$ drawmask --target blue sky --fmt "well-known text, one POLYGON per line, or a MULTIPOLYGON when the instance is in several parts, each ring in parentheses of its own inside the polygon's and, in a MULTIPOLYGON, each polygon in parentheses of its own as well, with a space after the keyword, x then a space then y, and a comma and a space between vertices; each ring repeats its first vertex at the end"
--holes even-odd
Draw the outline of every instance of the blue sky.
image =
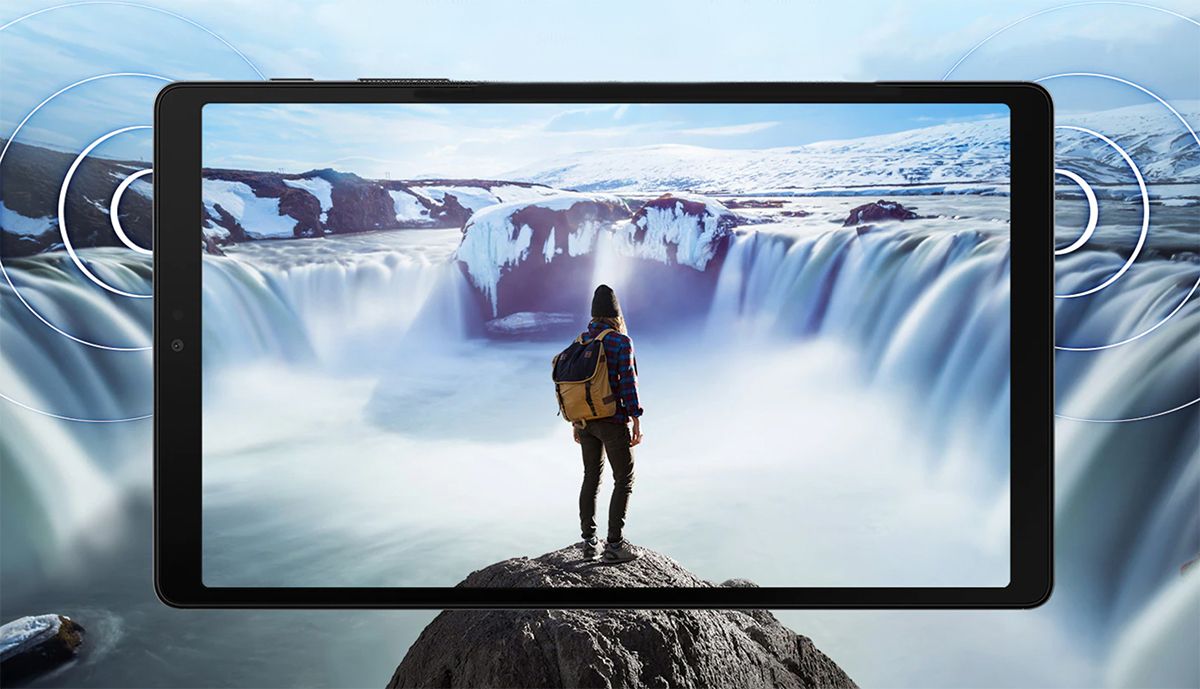
MULTIPOLYGON (((224 38, 265 75, 341 79, 362 76, 430 76, 498 80, 851 80, 938 79, 977 42, 1022 16, 1057 7, 998 35, 964 62, 952 76, 965 79, 1033 79, 1064 71, 1106 72, 1136 81, 1170 100, 1200 99, 1200 27, 1167 12, 1113 2, 1066 3, 1042 0, 818 3, 814 2, 689 0, 585 2, 452 0, 403 2, 271 0, 145 1, 146 5, 182 15, 224 38)), ((42 13, 0 32, 0 136, 9 136, 18 121, 43 98, 76 80, 107 72, 149 72, 172 79, 257 79, 259 74, 230 48, 205 30, 169 14, 126 5, 82 4, 42 13)), ((76 150, 113 128, 152 122, 153 95, 161 83, 145 77, 116 77, 85 85, 56 100, 31 120, 20 139, 76 150)), ((1051 84, 1061 114, 1149 102, 1145 96, 1126 87, 1087 79, 1066 79, 1051 84)), ((98 154, 149 158, 150 135, 139 132, 119 136, 98 150, 98 154)), ((7 0, 0 9, 0 23, 59 3, 28 0, 7 0)), ((1195 0, 1161 0, 1158 7, 1196 17, 1195 0)))
POLYGON ((1007 116, 1007 107, 982 104, 924 104, 920 105, 844 104, 553 104, 287 105, 213 104, 204 109, 204 161, 207 166, 297 172, 327 166, 373 178, 432 176, 499 176, 530 163, 581 151, 662 144, 680 144, 736 149, 792 146, 824 140, 854 138, 953 122, 1007 116))

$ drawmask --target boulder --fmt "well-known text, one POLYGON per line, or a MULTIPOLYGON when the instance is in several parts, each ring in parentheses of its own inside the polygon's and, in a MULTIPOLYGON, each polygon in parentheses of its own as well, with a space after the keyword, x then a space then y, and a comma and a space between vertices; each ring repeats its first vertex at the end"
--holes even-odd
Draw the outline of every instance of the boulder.
POLYGON ((579 318, 573 313, 549 313, 524 311, 511 314, 507 316, 490 320, 485 323, 485 329, 488 334, 496 338, 533 339, 543 336, 550 336, 567 328, 575 328, 579 326, 579 318))
MULTIPOLYGON (((854 682, 807 638, 788 630, 767 610, 465 610, 444 612, 434 619, 410 648, 387 686, 391 687, 813 687, 830 688, 855 687, 854 682)), ((499 562, 469 575, 459 586, 478 587, 708 587, 717 586, 694 575, 669 557, 643 548, 640 559, 616 567, 583 560, 578 546, 571 546, 534 558, 516 558, 499 562)), ((745 580, 731 580, 720 586, 754 586, 745 580)))
POLYGON ((31 675, 47 671, 74 657, 83 640, 84 628, 66 616, 54 614, 44 614, 19 618, 0 626, 0 672, 6 684, 31 675))
POLYGON ((858 206, 852 209, 849 215, 842 224, 843 228, 868 223, 892 220, 907 220, 919 218, 918 214, 897 202, 882 200, 858 206))

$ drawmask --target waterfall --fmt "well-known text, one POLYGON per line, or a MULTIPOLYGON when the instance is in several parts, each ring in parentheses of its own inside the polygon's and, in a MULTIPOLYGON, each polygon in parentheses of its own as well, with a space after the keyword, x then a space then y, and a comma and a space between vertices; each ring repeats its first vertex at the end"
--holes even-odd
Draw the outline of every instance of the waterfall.
POLYGON ((989 474, 1001 484, 1008 473, 1009 266, 1007 241, 972 231, 916 235, 905 233, 840 229, 808 236, 753 233, 735 238, 720 276, 708 326, 710 331, 728 329, 731 322, 740 323, 738 337, 832 337, 861 354, 864 382, 907 389, 923 398, 920 431, 941 442, 949 457, 964 454, 990 457, 989 474), (971 444, 971 453, 957 453, 952 449, 957 444, 971 444))
POLYGON ((256 264, 233 257, 204 257, 203 308, 204 366, 214 368, 255 359, 269 358, 290 363, 314 362, 334 368, 365 367, 378 361, 380 344, 399 339, 418 322, 432 328, 431 320, 450 329, 451 336, 461 336, 460 294, 466 283, 456 265, 450 262, 432 262, 423 256, 379 251, 336 260, 288 265, 256 264))
MULTIPOLYGON (((42 571, 71 565, 66 545, 115 534, 111 519, 129 487, 149 488, 150 415, 152 402, 150 351, 112 351, 73 342, 38 319, 5 283, 0 291, 0 392, 10 399, 0 401, 0 493, 4 571, 42 571), (45 414, 98 421, 143 417, 126 423, 66 422, 45 414)), ((104 346, 134 348, 150 345, 151 300, 115 296, 88 282, 62 253, 6 262, 8 274, 26 302, 49 322, 72 336, 104 346)), ((109 284, 132 293, 150 293, 150 260, 123 250, 101 249, 85 252, 92 271, 109 284)))
MULTIPOLYGON (((1179 579, 1181 565, 1200 555, 1200 419, 1194 406, 1173 413, 1131 423, 1088 423, 1063 419, 1058 422, 1057 506, 1059 575, 1075 585, 1059 588, 1057 595, 1082 598, 1085 608, 1100 612, 1099 628, 1109 629, 1129 619, 1160 589, 1179 579)), ((1200 369, 1194 347, 1200 328, 1200 308, 1194 295, 1164 326, 1124 345, 1096 352, 1060 351, 1056 358, 1057 410, 1065 416, 1101 419, 1139 418, 1171 409, 1196 398, 1200 369)), ((1062 346, 1092 347, 1133 337, 1159 323, 1177 308, 1200 277, 1200 265, 1183 261, 1142 261, 1115 287, 1085 298, 1057 300, 1058 341, 1062 346)), ((1123 259, 1112 253, 1094 253, 1060 260, 1059 292, 1074 292, 1099 283, 1119 267, 1123 259)))
MULTIPOLYGON (((735 236, 721 267, 705 327, 727 331, 736 322, 736 338, 792 339, 821 337, 841 342, 861 355, 863 384, 906 388, 922 400, 920 429, 946 448, 942 462, 952 462, 963 442, 989 448, 979 487, 1000 494, 1006 491, 1008 372, 1009 246, 1003 236, 982 231, 905 232, 840 228, 811 234, 747 233, 735 236)), ((1131 424, 1098 424, 1059 420, 1057 597, 1084 599, 1064 608, 1102 616, 1087 623, 1102 637, 1142 614, 1152 600, 1176 586, 1180 566, 1200 552, 1200 470, 1197 414, 1193 409, 1131 424)), ((328 255, 319 260, 239 260, 239 251, 268 251, 264 242, 204 260, 205 366, 221 367, 264 357, 343 370, 369 365, 370 345, 422 329, 430 338, 464 338, 462 306, 471 290, 449 255, 397 250, 328 255)), ((105 530, 98 522, 122 495, 149 491, 150 422, 91 424, 57 421, 1 400, 4 569, 46 566, 78 533, 105 530)), ((61 415, 102 419, 134 417, 151 412, 150 352, 113 352, 74 343, 37 320, 5 285, 0 290, 0 391, 26 405, 61 415)), ((1191 343, 1200 327, 1200 307, 1194 298, 1164 327, 1128 344, 1099 352, 1059 352, 1056 391, 1059 413, 1078 417, 1123 418, 1160 412, 1194 398, 1200 373, 1191 343)), ((5 263, 25 299, 52 323, 78 337, 111 346, 140 347, 151 343, 151 300, 115 297, 88 282, 60 252, 5 263)), ((1115 286, 1086 298, 1057 300, 1058 342, 1073 346, 1092 346, 1134 336, 1173 312, 1200 274, 1200 266, 1184 261, 1143 259, 1115 286)), ((150 260, 128 251, 98 249, 81 252, 97 275, 128 292, 150 292, 150 260)), ((1077 291, 1104 280, 1123 259, 1104 252, 1081 252, 1059 260, 1059 292, 1077 291)))

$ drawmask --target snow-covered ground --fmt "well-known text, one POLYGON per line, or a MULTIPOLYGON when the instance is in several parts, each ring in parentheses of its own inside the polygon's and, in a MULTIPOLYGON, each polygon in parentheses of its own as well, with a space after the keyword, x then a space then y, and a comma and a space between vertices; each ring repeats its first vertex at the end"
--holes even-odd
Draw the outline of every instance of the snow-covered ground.
MULTIPOLYGON (((1009 175, 1009 120, 999 119, 943 124, 897 133, 787 147, 752 150, 734 150, 675 144, 598 150, 549 159, 510 172, 508 178, 581 191, 652 192, 670 190, 735 193, 853 193, 855 187, 888 187, 887 193, 969 193, 1006 191, 1009 175)), ((1132 157, 1150 182, 1200 182, 1200 150, 1181 122, 1159 104, 1152 104, 1059 118, 1059 122, 1092 129, 1115 139, 1132 157)), ((1059 131, 1056 151, 1057 165, 1080 173, 1092 184, 1127 184, 1134 181, 1119 154, 1099 139, 1077 132, 1059 131)), ((1200 121, 1200 102, 1186 101, 1177 105, 1186 120, 1200 121)))
POLYGON ((396 221, 403 223, 422 222, 429 220, 429 209, 419 201, 418 197, 411 193, 401 190, 389 190, 388 194, 392 198, 395 217, 396 221))
POLYGON ((492 187, 457 185, 422 185, 414 184, 410 188, 414 194, 422 196, 431 202, 440 205, 444 203, 447 194, 454 196, 460 205, 474 212, 495 204, 512 202, 531 201, 558 194, 557 190, 540 187, 528 187, 512 184, 497 185, 492 187))
MULTIPOLYGON (((249 236, 257 238, 293 238, 296 220, 288 216, 280 214, 280 199, 256 196, 249 185, 241 182, 210 179, 203 179, 203 203, 212 217, 220 217, 214 206, 219 205, 238 220, 249 236)), ((207 236, 211 231, 216 236, 222 236, 227 231, 214 225, 204 229, 207 236)))
POLYGON ((34 236, 39 235, 54 227, 57 222, 53 216, 34 218, 28 217, 8 208, 0 200, 0 228, 13 234, 34 236))
POLYGON ((328 214, 333 205, 332 196, 332 184, 320 176, 311 178, 283 179, 284 184, 291 187, 305 190, 314 196, 320 204, 321 210, 321 222, 327 222, 328 214))

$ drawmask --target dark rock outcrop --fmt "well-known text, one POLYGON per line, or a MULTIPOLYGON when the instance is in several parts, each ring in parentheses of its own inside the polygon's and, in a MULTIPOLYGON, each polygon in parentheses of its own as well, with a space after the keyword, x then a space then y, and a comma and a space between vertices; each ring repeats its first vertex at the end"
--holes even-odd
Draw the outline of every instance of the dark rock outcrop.
MULTIPOLYGON (((446 179, 390 180, 370 179, 328 168, 299 173, 216 168, 203 168, 203 179, 243 183, 257 198, 277 200, 279 214, 295 221, 291 237, 311 237, 379 230, 462 227, 475 210, 489 204, 553 194, 554 190, 539 184, 485 179, 446 179), (294 183, 321 179, 329 183, 332 204, 326 209, 312 191, 294 183), (399 215, 391 193, 409 194, 414 205, 412 215, 399 215)), ((0 186, 0 198, 5 210, 0 215, 0 254, 6 257, 26 256, 63 248, 57 220, 58 191, 76 154, 13 141, 4 157, 4 184, 0 186)), ((75 247, 122 246, 112 229, 108 208, 118 185, 131 174, 151 166, 148 161, 114 160, 91 155, 80 164, 71 181, 65 213, 70 239, 75 247)), ((137 245, 152 249, 152 200, 140 183, 124 192, 119 209, 122 229, 137 245)), ((201 222, 212 239, 201 244, 219 246, 254 240, 260 228, 244 227, 238 210, 215 203, 202 211, 201 222)), ((151 182, 149 175, 140 181, 151 182)))
POLYGON ((918 214, 897 202, 882 200, 858 206, 852 209, 842 226, 847 227, 868 223, 892 220, 907 220, 919 218, 918 214))
POLYGON ((66 616, 49 614, 19 618, 0 627, 0 674, 6 684, 49 670, 74 657, 83 640, 84 628, 66 616))
MULTIPOLYGON (((279 200, 279 214, 295 220, 293 237, 314 237, 380 230, 462 227, 477 209, 502 202, 508 194, 516 190, 532 196, 553 194, 549 188, 528 183, 473 179, 376 180, 327 168, 295 173, 207 168, 202 171, 203 179, 243 183, 259 198, 279 200), (323 209, 320 201, 304 185, 320 179, 329 184, 329 207, 323 209), (397 202, 391 194, 397 194, 408 202, 404 214, 397 214, 397 202)), ((251 239, 255 229, 243 227, 240 220, 218 205, 214 205, 215 213, 207 212, 205 221, 229 231, 229 236, 221 238, 222 243, 235 243, 251 239)))
POLYGON ((785 200, 771 199, 750 199, 733 198, 727 199, 722 202, 725 207, 731 209, 751 208, 752 209, 777 209, 782 208, 785 204, 785 200))
MULTIPOLYGON (((7 212, 0 217, 0 253, 6 258, 26 256, 61 248, 62 240, 57 221, 57 204, 60 187, 76 154, 21 143, 13 140, 3 159, 3 183, 0 187, 0 199, 7 212)), ((120 182, 134 172, 152 166, 147 162, 114 160, 88 156, 77 169, 71 180, 65 207, 65 215, 70 239, 76 248, 121 245, 113 231, 109 215, 110 202, 120 182)), ((152 201, 134 187, 125 192, 120 204, 120 218, 123 230, 139 246, 152 248, 152 201)), ((6 142, 0 138, 0 147, 6 142)))
MULTIPOLYGON (((856 686, 852 680, 808 639, 784 627, 770 612, 759 610, 484 610, 443 612, 428 625, 400 663, 388 687, 810 687, 835 688, 856 686)), ((625 565, 607 566, 582 560, 578 547, 572 546, 535 558, 517 558, 500 562, 471 574, 459 586, 488 587, 712 587, 666 556, 643 549, 641 558, 625 565)), ((721 586, 754 586, 743 580, 731 580, 721 586)))

